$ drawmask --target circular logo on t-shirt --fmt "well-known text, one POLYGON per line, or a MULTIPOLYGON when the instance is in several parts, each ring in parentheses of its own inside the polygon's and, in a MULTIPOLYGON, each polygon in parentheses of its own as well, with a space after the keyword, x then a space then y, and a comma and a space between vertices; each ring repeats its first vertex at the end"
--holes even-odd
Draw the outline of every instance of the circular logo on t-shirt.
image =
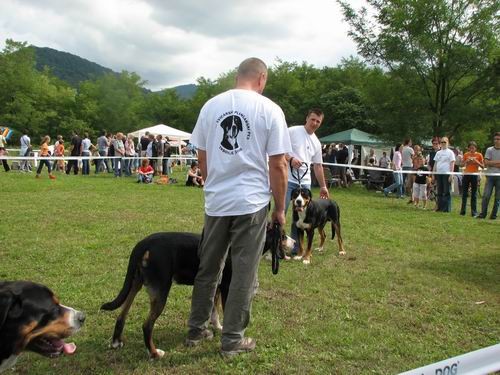
POLYGON ((222 130, 221 140, 219 149, 224 153, 233 155, 241 151, 245 140, 250 140, 250 129, 247 118, 242 113, 230 111, 225 113, 219 117, 218 122, 222 130))

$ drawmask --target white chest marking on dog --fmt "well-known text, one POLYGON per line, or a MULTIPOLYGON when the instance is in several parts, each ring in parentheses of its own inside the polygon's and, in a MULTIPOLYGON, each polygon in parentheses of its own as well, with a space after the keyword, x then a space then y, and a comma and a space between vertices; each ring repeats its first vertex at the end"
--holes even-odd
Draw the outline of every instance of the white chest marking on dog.
POLYGON ((304 223, 305 218, 306 216, 306 212, 304 211, 300 212, 298 212, 299 219, 296 223, 296 226, 299 228, 304 230, 312 228, 310 223, 304 223))
POLYGON ((0 365, 0 372, 2 372, 13 367, 17 361, 18 355, 16 355, 12 354, 12 355, 3 361, 0 365))

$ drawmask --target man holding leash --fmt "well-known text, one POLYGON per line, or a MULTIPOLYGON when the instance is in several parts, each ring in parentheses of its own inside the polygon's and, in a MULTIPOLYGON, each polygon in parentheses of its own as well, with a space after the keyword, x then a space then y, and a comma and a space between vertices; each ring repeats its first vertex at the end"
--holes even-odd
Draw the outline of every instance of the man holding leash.
MULTIPOLYGON (((285 211, 286 213, 291 199, 292 191, 300 186, 309 189, 311 188, 311 178, 310 167, 312 162, 314 165, 314 172, 320 186, 320 198, 329 199, 329 192, 325 182, 324 173, 322 164, 323 162, 321 144, 314 132, 320 127, 324 117, 323 112, 319 109, 315 108, 308 111, 305 125, 290 127, 288 130, 292 147, 292 151, 286 155, 286 159, 291 167, 293 173, 288 173, 288 184, 286 196, 285 211)), ((297 243, 297 229, 292 222, 291 229, 291 236, 297 243)), ((298 244, 291 255, 296 255, 298 244)))
POLYGON ((194 284, 186 345, 193 346, 205 339, 213 339, 213 333, 207 328, 217 284, 230 244, 233 272, 229 293, 225 306, 221 343, 221 354, 227 357, 254 350, 256 340, 243 336, 250 319, 251 304, 254 294, 258 267, 264 245, 268 204, 272 193, 274 200, 273 220, 285 225, 285 200, 287 173, 285 154, 291 151, 285 118, 280 107, 262 95, 267 79, 267 68, 264 62, 256 58, 250 58, 243 61, 238 68, 235 89, 229 90, 209 100, 201 110, 190 141, 198 150, 199 166, 204 180, 205 208, 204 229, 199 249, 200 265, 194 284))

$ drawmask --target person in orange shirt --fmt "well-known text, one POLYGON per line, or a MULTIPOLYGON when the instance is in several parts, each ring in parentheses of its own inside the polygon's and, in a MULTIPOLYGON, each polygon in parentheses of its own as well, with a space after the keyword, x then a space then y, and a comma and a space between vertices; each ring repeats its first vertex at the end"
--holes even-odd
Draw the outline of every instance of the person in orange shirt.
MULTIPOLYGON (((64 145, 64 140, 60 138, 59 142, 54 151, 55 156, 58 157, 64 157, 65 148, 64 145)), ((56 165, 57 170, 63 172, 65 171, 65 164, 64 160, 60 159, 62 160, 57 160, 56 165)))
MULTIPOLYGON (((42 140, 40 150, 40 157, 47 158, 50 156, 49 148, 50 138, 47 134, 42 140)), ((36 175, 36 178, 40 178, 40 175, 44 164, 47 166, 48 170, 49 178, 51 179, 55 179, 55 177, 51 172, 51 165, 48 159, 43 159, 39 161, 39 164, 36 175)))
POLYGON ((466 210, 469 187, 470 185, 471 195, 471 213, 473 217, 477 217, 477 197, 478 175, 473 175, 470 173, 478 173, 479 167, 484 168, 483 155, 477 151, 477 146, 476 142, 472 141, 468 145, 468 151, 463 155, 464 175, 462 181, 462 203, 460 215, 464 216, 466 214, 466 210))

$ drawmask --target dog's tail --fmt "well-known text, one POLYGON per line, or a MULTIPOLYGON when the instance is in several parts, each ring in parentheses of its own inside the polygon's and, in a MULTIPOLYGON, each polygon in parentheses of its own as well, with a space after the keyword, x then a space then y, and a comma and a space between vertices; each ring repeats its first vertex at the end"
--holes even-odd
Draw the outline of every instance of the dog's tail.
POLYGON ((113 301, 105 303, 101 306, 101 310, 105 310, 110 311, 114 310, 120 307, 125 301, 132 287, 135 278, 138 277, 139 267, 141 261, 147 249, 148 238, 145 238, 136 245, 132 251, 129 260, 128 267, 123 286, 117 297, 113 301))

